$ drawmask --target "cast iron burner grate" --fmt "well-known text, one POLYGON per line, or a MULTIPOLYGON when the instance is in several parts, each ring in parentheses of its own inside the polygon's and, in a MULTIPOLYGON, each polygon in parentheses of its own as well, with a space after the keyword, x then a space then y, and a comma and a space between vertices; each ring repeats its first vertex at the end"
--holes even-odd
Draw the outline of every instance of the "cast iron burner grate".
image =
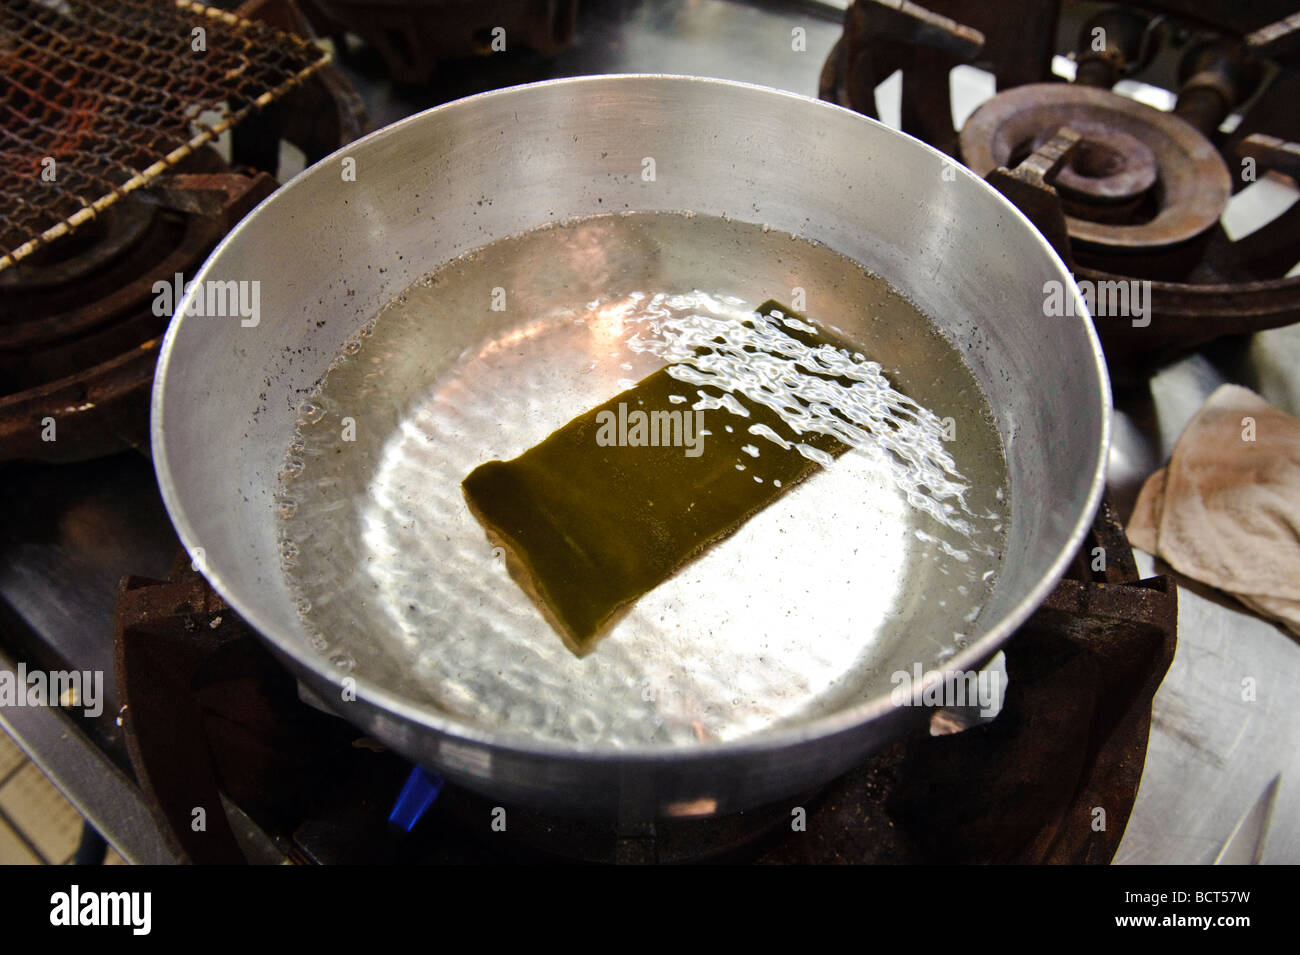
POLYGON ((925 7, 886 0, 855 0, 846 16, 844 33, 824 64, 820 96, 875 118, 875 88, 897 70, 902 70, 901 128, 965 163, 1015 201, 1059 251, 1079 280, 1107 290, 1120 288, 1106 283, 1150 282, 1149 314, 1139 317, 1097 313, 1095 321, 1111 370, 1120 383, 1141 378, 1142 369, 1224 335, 1245 334, 1300 321, 1300 277, 1286 277, 1300 258, 1300 204, 1234 242, 1219 221, 1229 197, 1259 178, 1300 174, 1300 114, 1293 106, 1300 94, 1300 17, 1287 0, 1242 6, 1221 0, 1147 0, 1102 9, 1084 22, 1077 38, 1058 36, 1062 0, 929 0, 925 7), (954 129, 949 74, 962 64, 983 68, 995 76, 998 93, 954 129), (1176 105, 1166 113, 1112 91, 1118 81, 1136 76, 1177 91, 1176 105), (1053 57, 1068 52, 1077 70, 1072 84, 1053 74, 1053 57), (1235 111, 1241 120, 1229 133, 1223 123, 1235 111), (1054 142, 1066 129, 1078 136, 1054 142))

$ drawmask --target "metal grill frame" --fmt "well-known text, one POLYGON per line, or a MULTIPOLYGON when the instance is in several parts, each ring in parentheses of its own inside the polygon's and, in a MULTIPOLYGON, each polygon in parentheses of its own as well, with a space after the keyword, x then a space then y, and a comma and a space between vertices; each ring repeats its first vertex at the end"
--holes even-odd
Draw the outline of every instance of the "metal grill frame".
MULTIPOLYGON (((108 184, 108 190, 92 198, 76 194, 72 197, 82 202, 82 208, 8 250, 0 249, 0 272, 13 265, 57 239, 69 234, 126 196, 149 185, 198 149, 212 142, 253 113, 282 97, 332 60, 330 53, 306 40, 192 0, 154 0, 141 6, 167 10, 171 8, 220 22, 224 26, 250 34, 245 40, 256 44, 260 34, 291 42, 299 48, 314 47, 318 55, 313 61, 270 89, 266 89, 241 108, 232 111, 227 108, 216 124, 204 124, 195 119, 189 121, 200 129, 187 140, 118 185, 108 184)), ((106 179, 107 175, 99 174, 95 178, 106 179)), ((69 193, 62 193, 59 198, 66 198, 69 193)), ((211 80, 214 86, 221 80, 211 80)))

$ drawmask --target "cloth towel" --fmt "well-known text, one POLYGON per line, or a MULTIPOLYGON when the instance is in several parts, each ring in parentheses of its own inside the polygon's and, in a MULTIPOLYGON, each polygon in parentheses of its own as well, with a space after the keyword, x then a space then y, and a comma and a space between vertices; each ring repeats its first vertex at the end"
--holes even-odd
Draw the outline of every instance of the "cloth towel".
POLYGON ((1227 592, 1257 612, 1279 621, 1300 636, 1300 421, 1275 407, 1247 388, 1224 384, 1211 395, 1178 439, 1167 467, 1153 474, 1143 486, 1126 532, 1133 545, 1161 558, 1182 574, 1227 592))

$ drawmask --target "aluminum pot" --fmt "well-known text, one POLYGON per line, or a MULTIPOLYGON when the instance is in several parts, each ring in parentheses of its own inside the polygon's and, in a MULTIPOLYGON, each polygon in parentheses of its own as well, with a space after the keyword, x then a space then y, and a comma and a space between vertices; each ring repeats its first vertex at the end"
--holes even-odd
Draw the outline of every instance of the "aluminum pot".
POLYGON ((743 84, 690 77, 633 75, 556 80, 482 94, 429 110, 365 137, 302 173, 247 216, 216 249, 198 276, 200 289, 215 282, 259 281, 258 314, 222 318, 188 314, 189 295, 180 303, 161 352, 153 397, 152 449, 163 498, 181 539, 212 584, 320 699, 394 749, 466 786, 504 801, 555 810, 644 816, 719 813, 767 803, 831 780, 926 714, 892 705, 887 693, 801 723, 729 742, 676 749, 604 749, 499 736, 418 701, 401 670, 355 671, 355 701, 339 691, 345 675, 312 648, 280 568, 273 500, 298 401, 354 332, 415 280, 458 254, 557 219, 624 208, 724 215, 811 237, 887 278, 960 345, 992 409, 1007 455, 1012 515, 1000 574, 977 637, 946 666, 973 669, 989 659, 1054 586, 1089 526, 1101 493, 1109 434, 1110 391, 1099 344, 1069 271, 1022 214, 983 181, 924 144, 852 112, 801 96, 743 84), (1045 317, 1047 283, 1076 299, 1070 317, 1045 317), (646 155, 673 172, 648 189, 641 177, 610 170, 639 170, 646 155))

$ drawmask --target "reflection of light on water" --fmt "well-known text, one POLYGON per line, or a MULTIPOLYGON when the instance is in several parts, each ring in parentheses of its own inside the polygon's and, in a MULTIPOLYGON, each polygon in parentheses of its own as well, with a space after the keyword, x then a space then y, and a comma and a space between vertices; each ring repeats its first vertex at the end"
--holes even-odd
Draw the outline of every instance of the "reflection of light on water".
POLYGON ((478 358, 485 358, 496 351, 513 347, 529 340, 544 332, 550 327, 551 323, 545 320, 536 320, 506 332, 486 343, 479 353, 478 358))
MULTIPOLYGON (((489 429, 479 422, 504 422, 537 399, 536 368, 583 364, 572 344, 585 342, 599 360, 627 350, 660 362, 689 357, 701 342, 716 338, 724 322, 753 316, 740 301, 719 302, 701 294, 673 298, 637 293, 572 314, 531 322, 477 349, 472 366, 465 366, 412 406, 379 449, 359 520, 367 557, 358 569, 368 583, 361 589, 384 625, 418 656, 420 670, 437 678, 441 705, 488 724, 542 724, 549 733, 581 740, 630 741, 644 737, 650 727, 669 738, 700 742, 741 737, 798 713, 810 699, 834 693, 865 652, 904 624, 896 609, 905 598, 920 544, 934 547, 940 575, 965 574, 964 554, 934 535, 909 533, 913 519, 894 459, 858 434, 844 433, 860 445, 806 482, 753 515, 735 531, 639 599, 592 655, 580 660, 568 653, 518 587, 503 572, 477 521, 465 517, 458 479, 492 453, 474 446, 489 429), (616 700, 650 673, 658 690, 653 700, 624 713, 591 700, 616 700), (449 615, 426 581, 436 575, 455 575, 448 602, 471 610, 449 615), (570 701, 557 710, 519 696, 530 693, 570 701), (527 661, 525 669, 496 671, 500 660, 527 661), (816 560, 805 553, 807 540, 819 541, 816 560), (748 594, 744 602, 716 598, 727 592, 748 594), (806 645, 809 632, 819 634, 815 653, 806 645), (852 587, 851 580, 871 581, 870 587, 852 587), (688 623, 664 629, 665 619, 688 623), (443 622, 451 632, 429 632, 443 622), (764 665, 752 666, 757 648, 764 665), (673 328, 688 328, 678 342, 673 328)), ((833 368, 877 386, 858 398, 857 415, 894 413, 902 397, 877 378, 878 367, 859 364, 833 368)), ((745 462, 783 443, 776 434, 742 425, 760 441, 739 455, 745 462)), ((933 429, 934 422, 910 408, 909 427, 933 429)), ((733 345, 772 344, 756 331, 742 335, 733 345)), ((800 377, 789 369, 776 379, 797 392, 800 377)), ((944 449, 921 440, 920 446, 941 457, 944 449)), ((610 396, 589 393, 584 408, 610 396)), ((714 380, 730 366, 713 364, 714 380)))
MULTIPOLYGON (((537 369, 582 364, 582 343, 600 355, 628 348, 654 361, 677 359, 721 331, 717 314, 752 315, 742 304, 679 295, 669 308, 662 297, 638 293, 570 315, 531 321, 475 349, 470 360, 405 410, 376 452, 365 494, 354 502, 361 547, 350 588, 374 628, 411 655, 442 707, 481 724, 520 727, 579 741, 630 742, 655 738, 699 743, 741 737, 798 714, 812 700, 835 692, 863 658, 864 648, 884 643, 905 621, 898 612, 919 558, 917 543, 934 547, 938 574, 966 576, 965 553, 916 527, 890 455, 865 443, 762 510, 639 600, 591 656, 573 658, 511 579, 463 504, 458 480, 493 453, 481 446, 485 438, 539 398, 537 369), (648 678, 657 688, 654 699, 629 709, 608 706, 648 678), (682 318, 690 333, 673 339, 674 318, 682 318), (747 593, 745 602, 717 599, 720 593, 747 593), (819 541, 815 560, 801 544, 819 541), (686 626, 663 628, 664 620, 688 621, 686 626), (818 634, 815 652, 806 644, 809 632, 818 634), (852 587, 851 580, 871 581, 870 587, 852 587)), ((759 441, 740 455, 744 461, 786 443, 768 429, 741 425, 759 441)), ((864 407, 884 412, 899 396, 880 382, 864 407)), ((872 368, 837 368, 871 380, 872 368)), ((609 396, 588 393, 584 408, 609 396)))
POLYGON ((597 306, 586 322, 590 330, 591 338, 590 350, 593 357, 602 358, 609 355, 611 349, 621 345, 625 332, 624 319, 636 309, 637 301, 635 297, 628 297, 621 300, 597 306))
MULTIPOLYGON (((636 293, 609 305, 589 305, 598 316, 611 307, 618 312, 620 325, 629 327, 628 348, 673 364, 667 370, 689 393, 691 385, 710 386, 722 393, 716 398, 700 391, 694 408, 723 408, 742 418, 749 413, 733 396, 740 395, 773 411, 797 435, 816 433, 832 436, 849 447, 884 449, 896 483, 912 505, 969 540, 980 535, 965 500, 970 484, 960 473, 944 441, 944 421, 894 388, 878 364, 829 344, 807 345, 788 335, 782 326, 816 334, 816 328, 776 311, 772 316, 757 315, 740 299, 697 292, 676 295, 636 293)), ((835 458, 816 447, 798 441, 797 452, 829 469, 835 458)), ((762 426, 749 426, 749 432, 785 447, 789 444, 762 426)), ((990 556, 994 552, 987 543, 975 542, 990 556)))
POLYGON ((589 657, 574 658, 503 568, 463 503, 458 480, 490 452, 471 441, 453 446, 446 439, 454 424, 477 436, 489 430, 479 424, 506 420, 530 393, 528 365, 573 354, 569 343, 585 333, 580 327, 551 325, 555 335, 534 337, 535 356, 508 349, 493 350, 489 368, 464 369, 411 409, 379 449, 359 512, 364 552, 355 569, 376 630, 406 642, 444 707, 482 724, 534 728, 545 735, 591 742, 705 742, 743 737, 798 714, 812 698, 835 691, 872 646, 899 622, 891 614, 908 583, 915 541, 908 533, 908 508, 881 458, 855 452, 764 509, 642 598, 589 657), (826 501, 861 501, 851 514, 826 501), (854 592, 848 581, 853 575, 872 583, 854 592), (809 538, 821 541, 815 556, 806 552, 809 538), (656 690, 649 701, 641 695, 646 682, 656 690), (718 596, 744 592, 743 602, 718 596))
MULTIPOLYGON (((625 318, 637 308, 637 297, 629 297, 622 300, 602 305, 595 309, 581 321, 588 329, 590 341, 589 348, 592 357, 603 358, 610 356, 611 350, 621 347, 625 333, 625 318)), ((478 353, 478 358, 486 359, 499 352, 524 344, 553 329, 555 318, 540 318, 503 332, 484 344, 478 353)))
MULTIPOLYGON (((373 484, 370 498, 363 499, 360 516, 363 551, 369 558, 365 565, 366 574, 374 584, 374 599, 377 607, 383 611, 408 648, 415 648, 421 633, 408 614, 404 616, 398 609, 410 605, 404 599, 403 587, 409 583, 400 575, 393 574, 391 570, 402 546, 409 546, 409 539, 403 543, 392 538, 393 527, 405 523, 400 503, 392 495, 390 489, 402 483, 394 484, 391 472, 394 458, 386 454, 381 459, 384 463, 373 484), (385 572, 375 572, 383 567, 385 572)), ((414 439, 424 442, 424 435, 409 421, 404 421, 393 437, 401 445, 414 439)))
MULTIPOLYGON (((878 450, 856 448, 767 506, 636 602, 608 637, 587 658, 574 658, 506 569, 465 504, 460 481, 484 460, 512 458, 654 369, 679 362, 733 313, 748 316, 753 303, 693 293, 667 307, 667 298, 643 292, 598 298, 613 289, 698 288, 698 268, 727 277, 732 247, 737 257, 790 255, 767 271, 814 270, 825 254, 792 240, 763 252, 759 227, 694 220, 688 227, 666 214, 579 232, 561 228, 490 247, 428 286, 414 286, 380 322, 358 358, 337 358, 318 396, 326 415, 306 406, 290 456, 300 471, 282 474, 279 520, 302 554, 286 571, 318 650, 333 655, 350 647, 361 673, 479 727, 615 750, 635 745, 684 746, 741 738, 861 700, 896 648, 934 644, 940 659, 986 599, 995 564, 976 548, 968 565, 954 555, 964 546, 954 530, 920 516, 894 479, 898 462, 878 450), (652 341, 651 311, 664 331, 689 326, 678 354, 652 341), (507 314, 485 315, 486 292, 498 284, 512 290, 507 314), (709 255, 655 257, 660 244, 701 242, 709 255), (358 417, 357 444, 339 440, 342 414, 358 417), (708 228, 721 228, 729 241, 699 239, 708 228)), ((736 463, 779 452, 782 438, 736 417, 734 432, 753 436, 736 463)), ((733 335, 717 361, 693 364, 695 376, 735 375, 726 356, 745 343, 733 335)), ((859 289, 817 307, 841 315, 866 297, 859 289)), ((682 408, 698 403, 697 385, 678 378, 682 408)), ((921 336, 925 317, 907 311, 900 319, 921 336)), ((888 412, 875 394, 860 409, 888 412)), ((922 349, 907 352, 921 362, 939 353, 922 349)), ((930 429, 912 414, 908 426, 930 429)), ((749 277, 733 281, 754 292, 749 277)))

